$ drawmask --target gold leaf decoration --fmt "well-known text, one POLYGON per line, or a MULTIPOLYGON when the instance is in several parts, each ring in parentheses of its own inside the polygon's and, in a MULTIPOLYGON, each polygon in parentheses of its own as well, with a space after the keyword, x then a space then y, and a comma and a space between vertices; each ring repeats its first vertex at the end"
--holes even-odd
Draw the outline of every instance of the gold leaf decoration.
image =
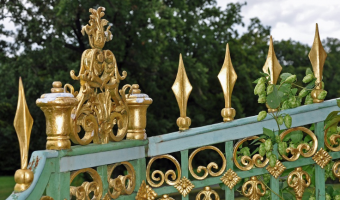
POLYGON ((88 173, 91 177, 93 180, 92 182, 88 182, 86 181, 81 184, 81 186, 70 186, 70 196, 72 197, 73 196, 77 198, 75 199, 92 199, 89 197, 93 194, 93 199, 101 199, 103 191, 103 186, 101 178, 97 171, 91 168, 86 168, 76 171, 72 172, 70 178, 70 185, 72 182, 79 174, 84 173, 88 173))
POLYGON ((286 168, 279 160, 277 160, 275 166, 273 167, 272 168, 269 164, 266 169, 267 169, 267 170, 273 177, 278 178, 283 172, 286 168))
POLYGON ((330 160, 331 162, 332 157, 322 148, 311 158, 322 168, 324 168, 329 162, 330 160))
POLYGON ((175 185, 174 186, 182 195, 184 197, 190 193, 190 192, 194 187, 194 185, 190 182, 189 178, 188 180, 185 176, 175 185))
POLYGON ((220 200, 220 198, 217 192, 213 190, 208 186, 206 186, 205 188, 196 195, 196 200, 201 200, 201 196, 203 195, 203 200, 213 200, 212 196, 213 194, 215 198, 213 199, 215 200, 220 200))
POLYGON ((157 197, 157 193, 156 192, 152 190, 152 188, 147 185, 144 180, 143 180, 141 185, 139 189, 135 198, 137 200, 153 200, 157 197))
POLYGON ((332 168, 332 171, 336 178, 337 177, 339 180, 340 182, 340 171, 339 167, 340 165, 340 161, 339 161, 335 162, 335 163, 332 168))
POLYGON ((182 57, 180 53, 179 65, 177 74, 176 79, 172 87, 172 89, 174 93, 179 106, 180 112, 180 116, 177 120, 177 124, 179 128, 180 131, 186 130, 190 128, 191 123, 191 119, 190 118, 186 116, 187 106, 187 102, 190 94, 192 90, 192 87, 187 76, 183 62, 182 57))
POLYGON ((233 90, 237 77, 237 75, 234 69, 231 61, 229 48, 229 44, 227 44, 226 49, 226 53, 224 63, 218 75, 218 78, 222 87, 224 95, 225 103, 225 107, 221 112, 223 119, 224 122, 231 121, 233 120, 236 114, 236 110, 231 107, 231 98, 233 90))
POLYGON ((242 191, 243 195, 247 197, 251 200, 258 200, 263 196, 265 195, 266 189, 265 185, 260 181, 259 182, 256 176, 254 176, 250 178, 250 180, 243 184, 242 189, 242 191), (261 193, 260 187, 259 189, 258 185, 261 185, 261 187, 263 191, 261 193))
POLYGON ((263 72, 264 72, 270 75, 270 83, 272 84, 276 84, 280 74, 282 70, 282 67, 278 61, 278 60, 275 53, 273 43, 272 36, 270 36, 270 43, 268 52, 267 59, 263 67, 263 72))
POLYGON ((304 171, 303 171, 301 167, 298 167, 288 175, 288 179, 287 182, 290 187, 294 189, 296 196, 296 198, 297 200, 301 200, 304 192, 305 188, 309 187, 310 183, 311 183, 311 179, 308 173, 304 171), (303 177, 307 178, 306 179, 305 181, 303 177))
POLYGON ((227 186, 231 189, 235 188, 233 187, 242 179, 237 175, 236 171, 235 173, 232 169, 230 169, 221 177, 221 181, 227 186))

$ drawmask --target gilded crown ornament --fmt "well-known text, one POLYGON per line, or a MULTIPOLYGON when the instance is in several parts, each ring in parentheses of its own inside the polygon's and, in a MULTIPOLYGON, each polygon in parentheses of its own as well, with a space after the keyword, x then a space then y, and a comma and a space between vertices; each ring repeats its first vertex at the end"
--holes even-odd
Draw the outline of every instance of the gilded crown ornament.
MULTIPOLYGON (((276 84, 282 70, 282 67, 279 62, 276 56, 273 43, 272 36, 270 36, 270 41, 269 48, 268 52, 267 59, 263 67, 263 72, 269 74, 270 76, 270 84, 276 84)), ((276 112, 277 110, 277 108, 270 108, 267 104, 268 112, 276 112)))
POLYGON ((202 199, 201 196, 203 196, 203 200, 213 200, 212 196, 214 196, 214 200, 220 200, 220 198, 217 192, 213 190, 208 186, 205 186, 207 187, 203 187, 205 188, 199 192, 196 196, 196 200, 200 200, 202 199))
POLYGON ((311 179, 308 173, 304 171, 303 171, 301 167, 298 167, 288 175, 288 181, 287 179, 288 186, 294 189, 296 195, 296 199, 299 200, 301 200, 304 192, 305 188, 309 187, 310 183, 311 183, 311 179), (305 177, 306 180, 305 181, 303 177, 305 177))
POLYGON ((225 108, 222 109, 221 113, 224 122, 232 121, 235 117, 236 113, 235 109, 231 107, 231 98, 233 90, 237 77, 237 75, 235 71, 231 61, 229 48, 229 44, 227 44, 226 49, 226 53, 224 63, 218 75, 218 78, 221 84, 223 90, 225 102, 225 108))
POLYGON ((256 176, 252 176, 249 181, 245 182, 242 187, 242 191, 243 195, 247 197, 251 200, 258 200, 263 196, 264 196, 266 192, 266 188, 264 184, 260 181, 259 182, 256 176), (263 191, 261 192, 260 188, 258 186, 260 185, 263 191))
MULTIPOLYGON (((74 70, 70 72, 71 78, 80 81, 80 91, 73 93, 79 101, 72 111, 72 132, 70 136, 72 141, 76 144, 86 145, 92 141, 95 143, 107 143, 110 141, 121 141, 126 135, 128 126, 129 114, 129 109, 126 98, 131 94, 131 85, 125 85, 119 90, 120 81, 125 79, 128 74, 124 71, 120 76, 117 64, 114 54, 109 50, 102 50, 106 42, 110 41, 112 38, 109 25, 105 31, 104 27, 108 24, 107 20, 103 19, 105 8, 100 7, 96 10, 91 8, 89 11, 91 13, 90 17, 89 24, 82 28, 82 34, 87 34, 91 48, 84 51, 82 55, 79 73, 76 77, 74 70), (82 127, 86 134, 81 139, 78 134, 82 127), (130 88, 130 92, 126 96, 126 90, 130 88), (114 133, 113 128, 116 126, 118 130, 114 133)), ((69 84, 69 88, 74 89, 69 84)))
POLYGON ((322 45, 319 34, 318 25, 319 24, 316 24, 315 35, 313 44, 308 56, 312 65, 314 73, 314 75, 316 78, 315 85, 316 87, 311 93, 312 98, 314 103, 319 103, 325 101, 323 100, 318 99, 319 94, 323 91, 322 86, 322 77, 324 64, 327 57, 327 54, 322 45))
POLYGON ((135 200, 153 200, 157 197, 157 193, 153 190, 152 189, 151 187, 146 184, 144 180, 143 180, 139 189, 135 198, 135 200))
POLYGON ((163 194, 165 195, 161 195, 163 196, 157 200, 176 200, 174 199, 168 195, 167 194, 163 194))
POLYGON ((172 87, 172 89, 174 93, 179 106, 180 112, 180 116, 177 120, 177 124, 179 128, 180 131, 188 130, 191 124, 191 120, 190 118, 186 116, 188 98, 192 90, 192 87, 187 76, 182 58, 182 55, 180 54, 178 71, 175 82, 174 83, 172 87))
POLYGON ((27 189, 31 184, 34 178, 34 174, 31 170, 27 169, 27 164, 29 149, 29 145, 32 127, 33 125, 33 119, 30 113, 26 102, 24 90, 21 78, 20 76, 19 81, 19 90, 17 108, 15 117, 14 122, 14 126, 18 137, 20 150, 21 162, 21 169, 16 170, 14 177, 16 184, 14 188, 14 192, 21 192, 27 189))

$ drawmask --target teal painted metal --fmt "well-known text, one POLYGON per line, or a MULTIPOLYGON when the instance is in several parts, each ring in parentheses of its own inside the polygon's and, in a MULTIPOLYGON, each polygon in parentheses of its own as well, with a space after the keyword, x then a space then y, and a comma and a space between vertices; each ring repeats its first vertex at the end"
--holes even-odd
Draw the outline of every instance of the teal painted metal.
MULTIPOLYGON (((274 121, 268 117, 263 122, 257 122, 256 115, 226 123, 221 123, 197 128, 193 128, 183 132, 176 132, 150 138, 142 141, 130 140, 100 145, 94 144, 86 146, 73 146, 70 150, 52 151, 37 151, 32 154, 31 158, 31 162, 38 157, 39 161, 34 171, 35 176, 32 184, 26 191, 19 193, 14 193, 6 199, 11 200, 32 199, 36 200, 40 198, 45 190, 47 195, 56 199, 69 199, 69 192, 70 173, 71 171, 88 167, 96 167, 97 171, 101 176, 104 187, 103 196, 108 189, 107 176, 107 165, 123 161, 128 161, 132 164, 136 171, 136 186, 133 194, 128 196, 124 195, 120 196, 117 200, 134 199, 142 181, 146 179, 146 157, 150 157, 170 153, 177 152, 181 152, 181 161, 182 177, 185 176, 195 185, 195 190, 199 190, 205 186, 217 185, 223 182, 219 179, 223 176, 209 177, 202 181, 193 179, 189 174, 188 165, 189 149, 225 142, 225 154, 227 161, 227 166, 226 171, 231 168, 242 178, 260 175, 269 173, 265 168, 254 168, 248 171, 242 171, 235 168, 232 160, 233 148, 233 140, 239 139, 249 136, 262 134, 262 128, 265 127, 277 131, 277 126, 274 121)), ((285 111, 293 117, 293 127, 316 123, 316 134, 318 138, 318 149, 324 146, 323 139, 323 121, 330 112, 335 110, 339 110, 336 103, 336 98, 322 103, 303 106, 285 111)), ((315 167, 317 199, 324 199, 325 193, 325 184, 324 170, 317 166, 315 167)), ((292 162, 281 162, 289 169, 307 165, 316 164, 311 158, 300 158, 296 161, 292 162)), ((157 192, 159 196, 166 194, 179 193, 174 187, 165 185, 159 188, 152 188, 157 192)), ((279 182, 276 178, 271 178, 270 186, 273 191, 279 194, 279 182)), ((230 190, 227 186, 223 186, 227 200, 228 199, 234 200, 234 189, 230 190)), ((340 152, 331 152, 332 159, 340 159, 340 152)), ((280 199, 272 193, 271 199, 280 199)), ((277 147, 275 144, 273 153, 277 154, 277 147)), ((188 200, 189 196, 181 198, 184 200, 188 200)))
MULTIPOLYGON (((278 195, 277 197, 277 194, 280 194, 279 187, 279 182, 278 178, 276 178, 272 176, 270 178, 270 187, 272 191, 271 192, 271 200, 278 200, 280 199, 278 195)), ((274 153, 277 157, 279 156, 278 149, 278 145, 276 144, 274 145, 273 146, 273 155, 274 153)), ((278 131, 276 131, 275 133, 276 137, 278 135, 278 131)))

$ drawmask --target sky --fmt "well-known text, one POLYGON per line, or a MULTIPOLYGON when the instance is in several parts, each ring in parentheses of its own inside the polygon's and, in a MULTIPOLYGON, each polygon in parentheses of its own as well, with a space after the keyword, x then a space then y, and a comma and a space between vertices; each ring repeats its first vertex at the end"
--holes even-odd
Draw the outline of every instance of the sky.
MULTIPOLYGON (((315 32, 315 24, 318 23, 321 40, 327 38, 327 37, 340 38, 340 0, 248 0, 246 5, 242 7, 241 14, 246 27, 237 27, 240 33, 244 32, 252 17, 258 17, 261 21, 263 25, 271 26, 271 34, 274 40, 291 39, 306 44, 312 45, 315 32)), ((228 3, 233 2, 233 3, 237 2, 244 3, 246 0, 217 0, 218 6, 225 8, 228 3)))

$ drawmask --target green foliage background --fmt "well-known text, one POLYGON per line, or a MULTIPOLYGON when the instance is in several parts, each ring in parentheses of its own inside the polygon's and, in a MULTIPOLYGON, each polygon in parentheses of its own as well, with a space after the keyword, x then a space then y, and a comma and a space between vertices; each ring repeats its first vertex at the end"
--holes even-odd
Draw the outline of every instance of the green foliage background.
MULTIPOLYGON (((247 3, 229 3, 225 10, 218 8, 215 0, 148 0, 99 0, 95 1, 81 0, 27 0, 25 5, 21 1, 1 0, 0 21, 9 15, 18 28, 16 32, 4 31, 1 23, 0 35, 5 36, 15 36, 15 43, 10 43, 4 39, 0 39, 0 78, 1 82, 0 103, 0 174, 12 174, 19 166, 19 149, 15 131, 12 125, 16 108, 19 75, 23 80, 28 106, 35 121, 32 132, 30 151, 45 149, 46 138, 45 129, 45 118, 42 111, 35 105, 35 101, 41 94, 49 92, 53 81, 57 80, 80 87, 77 83, 70 78, 69 73, 73 68, 77 74, 80 67, 81 53, 89 47, 87 36, 82 36, 80 31, 83 25, 87 24, 89 17, 88 8, 106 7, 105 17, 110 23, 113 40, 107 43, 104 49, 110 49, 115 55, 119 69, 128 71, 128 77, 122 84, 139 83, 141 90, 154 100, 148 111, 147 135, 152 136, 177 131, 176 119, 179 115, 177 103, 171 89, 177 73, 179 54, 182 53, 187 73, 193 88, 188 104, 188 115, 192 120, 191 128, 221 122, 220 110, 225 106, 222 91, 217 77, 224 60, 226 43, 229 43, 233 65, 238 76, 231 103, 237 112, 236 119, 257 114, 262 108, 257 102, 257 97, 253 95, 254 81, 258 76, 267 56, 270 27, 262 24, 258 18, 253 18, 245 33, 240 35, 235 28, 236 25, 243 25, 241 10, 247 3)), ((283 71, 297 74, 298 80, 302 80, 306 68, 311 66, 307 55, 312 44, 307 45, 291 40, 274 42, 276 55, 283 67, 283 71)), ((333 38, 326 38, 323 43, 328 55, 324 69, 324 79, 329 98, 338 97, 340 79, 337 75, 340 65, 337 61, 340 54, 340 40, 333 38)), ((328 35, 321 35, 322 39, 328 35)), ((314 35, 310 35, 311 41, 314 35)))

